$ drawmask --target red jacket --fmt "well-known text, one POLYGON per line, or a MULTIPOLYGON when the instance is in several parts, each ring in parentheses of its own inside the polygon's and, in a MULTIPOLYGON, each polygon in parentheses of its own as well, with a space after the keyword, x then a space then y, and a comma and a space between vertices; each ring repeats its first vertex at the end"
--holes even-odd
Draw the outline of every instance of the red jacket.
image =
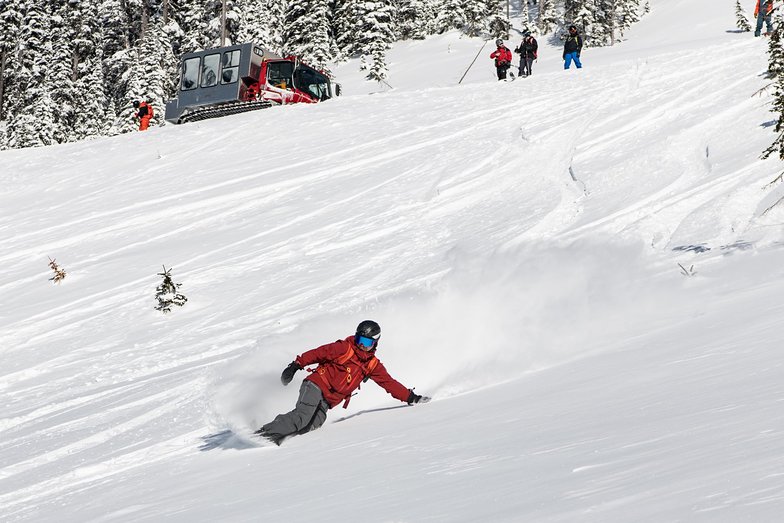
POLYGON ((503 63, 511 63, 512 59, 512 53, 507 47, 503 46, 497 48, 490 56, 490 57, 495 59, 495 63, 497 67, 503 63))
MULTIPOLYGON (((755 17, 757 17, 760 11, 760 6, 761 2, 765 2, 767 0, 757 0, 755 9, 754 14, 755 17)), ((771 1, 767 6, 765 13, 766 15, 771 13, 773 10, 773 2, 771 1)))
POLYGON ((154 116, 154 112, 152 106, 145 101, 140 102, 138 110, 135 116, 143 120, 145 118, 150 119, 154 116))
POLYGON ((359 349, 355 350, 354 335, 348 338, 324 345, 306 352, 298 356, 295 361, 304 368, 309 365, 318 364, 317 368, 306 379, 311 381, 320 388, 327 403, 333 408, 342 401, 350 398, 353 391, 359 388, 364 378, 368 377, 397 399, 404 402, 408 400, 410 392, 406 387, 391 377, 381 362, 377 359, 373 353, 359 349), (337 363, 343 360, 350 351, 350 357, 343 363, 337 363), (375 359, 376 363, 371 362, 375 359))

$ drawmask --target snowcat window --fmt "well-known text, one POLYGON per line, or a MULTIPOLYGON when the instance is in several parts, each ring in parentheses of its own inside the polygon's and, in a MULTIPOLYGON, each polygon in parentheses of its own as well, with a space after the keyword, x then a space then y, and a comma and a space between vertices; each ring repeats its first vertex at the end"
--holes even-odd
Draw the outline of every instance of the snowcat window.
POLYGON ((330 97, 329 84, 328 78, 319 72, 309 68, 301 67, 295 71, 295 83, 296 87, 308 93, 312 96, 319 100, 325 100, 330 97))
POLYGON ((209 87, 217 85, 219 64, 220 64, 220 54, 212 54, 204 57, 204 62, 201 74, 201 87, 209 87))
POLYGON ((198 82, 200 58, 196 57, 185 60, 182 65, 182 81, 181 90, 189 90, 194 89, 198 86, 198 82))
POLYGON ((239 78, 240 50, 235 50, 226 52, 223 55, 222 69, 221 84, 228 84, 236 82, 239 78))
POLYGON ((271 62, 273 63, 268 63, 267 76, 269 83, 277 87, 285 86, 286 87, 290 87, 292 83, 293 65, 291 62, 271 62))

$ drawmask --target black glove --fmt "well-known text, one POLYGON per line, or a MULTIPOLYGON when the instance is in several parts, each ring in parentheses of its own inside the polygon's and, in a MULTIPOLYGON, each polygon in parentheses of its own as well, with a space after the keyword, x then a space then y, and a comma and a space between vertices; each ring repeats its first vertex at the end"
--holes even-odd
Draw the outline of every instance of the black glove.
POLYGON ((409 405, 417 403, 428 403, 431 399, 430 397, 424 396, 419 395, 414 392, 412 388, 409 391, 409 396, 407 402, 409 405))
POLYGON ((288 365, 286 369, 282 372, 281 377, 281 381, 284 386, 288 385, 292 381, 294 376, 297 371, 302 370, 302 367, 295 361, 294 361, 288 365))

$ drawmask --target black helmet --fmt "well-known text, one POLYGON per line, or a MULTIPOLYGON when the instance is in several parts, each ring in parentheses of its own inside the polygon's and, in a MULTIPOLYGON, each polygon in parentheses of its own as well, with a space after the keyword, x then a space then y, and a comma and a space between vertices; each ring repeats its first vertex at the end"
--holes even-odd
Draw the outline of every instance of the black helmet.
POLYGON ((379 324, 371 320, 363 320, 357 327, 355 335, 355 342, 367 350, 372 350, 377 346, 381 331, 379 324), (359 338, 365 338, 364 342, 359 338))
POLYGON ((496 40, 496 45, 499 47, 503 45, 503 40, 499 38, 499 39, 496 40))
POLYGON ((569 27, 569 31, 577 31, 577 27, 574 25, 570 25, 569 27))
POLYGON ((140 105, 140 102, 138 101, 133 101, 133 107, 138 109, 140 105))

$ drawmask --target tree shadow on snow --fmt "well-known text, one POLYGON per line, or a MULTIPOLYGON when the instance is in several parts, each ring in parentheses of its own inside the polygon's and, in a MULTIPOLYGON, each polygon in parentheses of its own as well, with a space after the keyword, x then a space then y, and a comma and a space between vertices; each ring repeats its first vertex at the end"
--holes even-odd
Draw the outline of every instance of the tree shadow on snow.
POLYGON ((775 126, 777 122, 775 121, 777 120, 771 120, 761 124, 762 129, 763 128, 767 128, 775 126))
POLYGON ((373 409, 363 410, 348 416, 343 417, 334 421, 334 423, 337 423, 348 420, 355 417, 365 414, 392 410, 404 408, 408 408, 410 405, 402 405, 398 406, 388 407, 373 409))

